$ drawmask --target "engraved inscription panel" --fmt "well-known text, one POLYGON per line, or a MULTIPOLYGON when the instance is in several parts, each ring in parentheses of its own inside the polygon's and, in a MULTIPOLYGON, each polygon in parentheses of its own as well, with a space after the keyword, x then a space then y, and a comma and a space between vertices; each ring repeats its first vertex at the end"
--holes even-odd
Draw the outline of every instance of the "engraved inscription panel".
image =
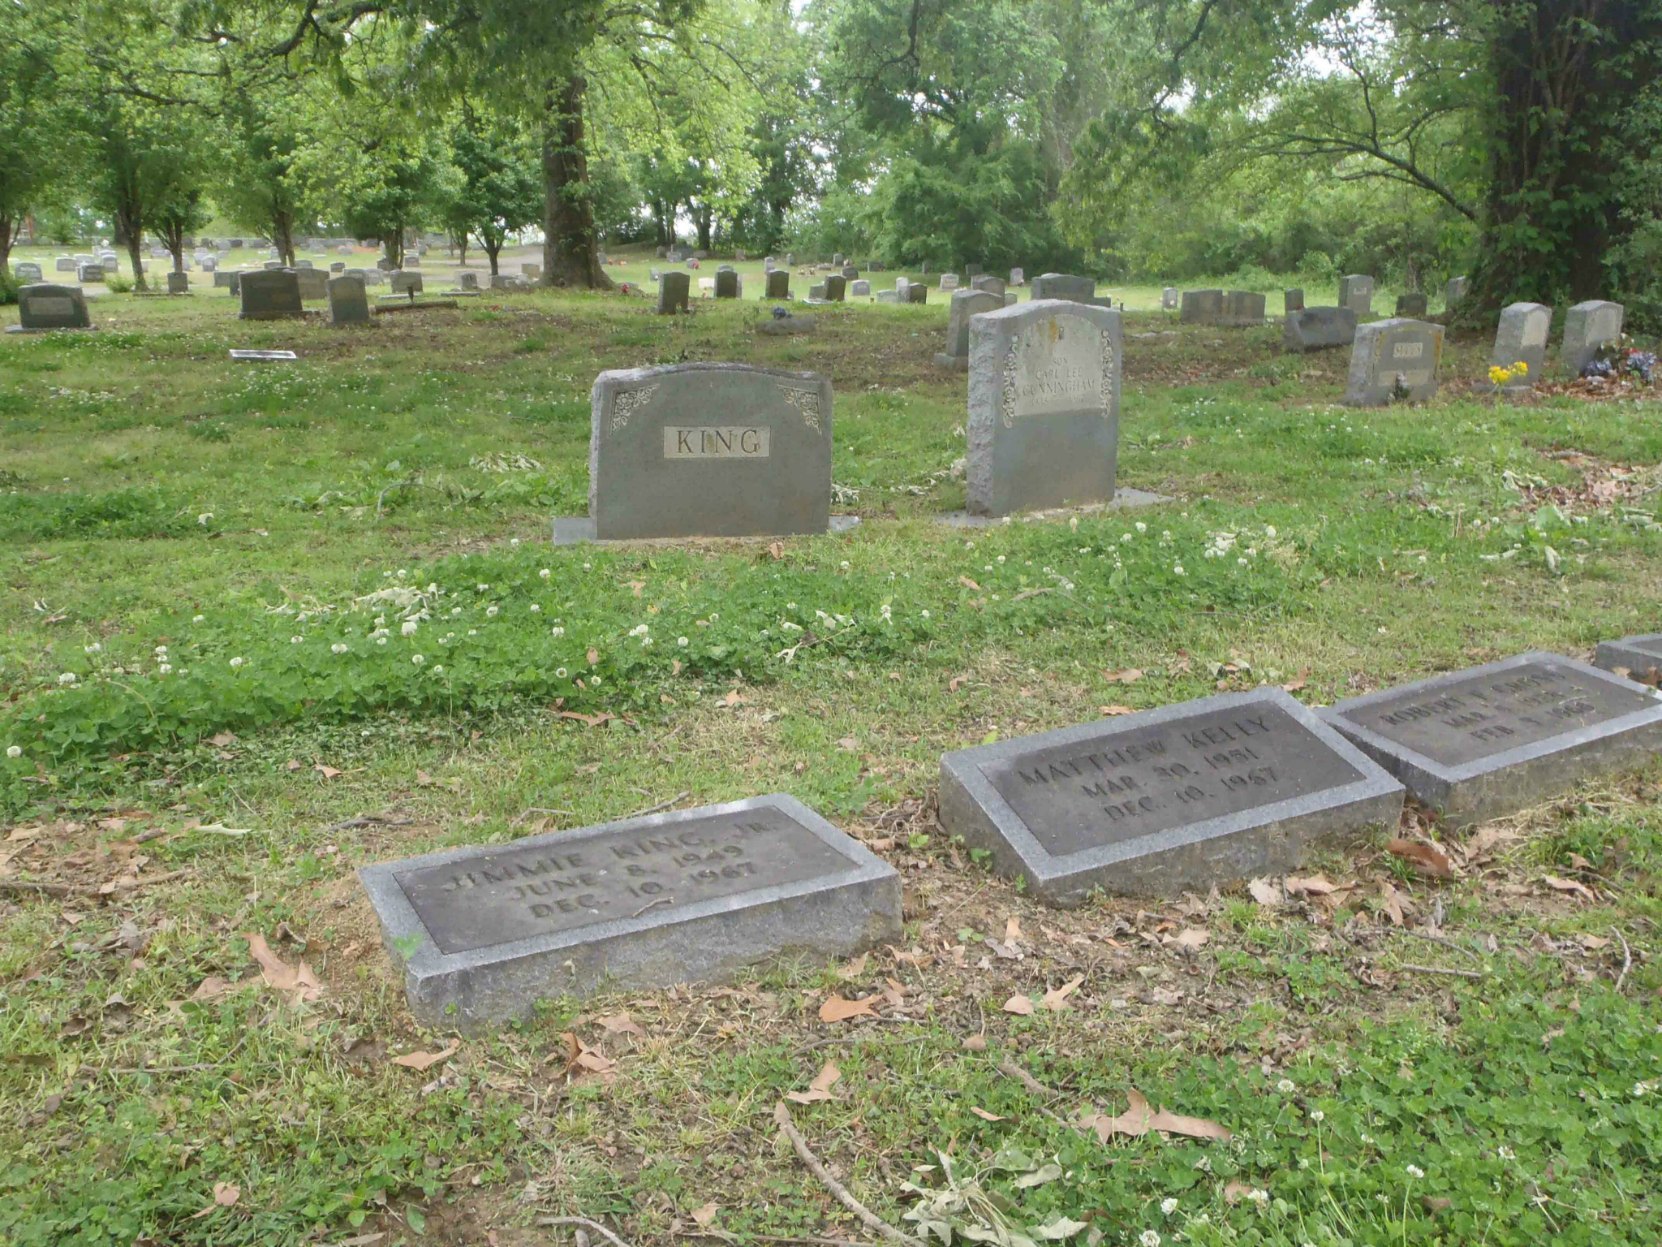
POLYGON ((72 297, 64 296, 41 295, 29 298, 28 307, 31 315, 45 317, 71 317, 75 315, 76 305, 72 297))
POLYGON ((558 839, 533 845, 482 848, 476 857, 400 873, 396 879, 437 946, 447 955, 538 936, 550 935, 781 885, 802 882, 848 869, 849 861, 809 830, 775 809, 752 809, 560 843, 558 839))
POLYGON ((700 426, 688 427, 664 426, 663 431, 664 455, 665 459, 696 459, 769 458, 771 429, 766 426, 700 426))
POLYGON ((1440 684, 1428 691, 1406 690, 1400 695, 1345 712, 1346 720, 1447 766, 1463 765, 1603 721, 1655 707, 1657 701, 1637 690, 1628 690, 1551 663, 1539 662, 1496 673, 1484 673, 1440 684))
POLYGON ((1083 318, 1057 315, 1027 326, 1011 344, 1005 368, 1004 410, 1007 422, 1030 417, 1091 411, 1108 412, 1114 364, 1111 343, 1095 324, 1083 318))
POLYGON ((1394 345, 1392 355, 1393 359, 1417 359, 1423 356, 1425 343, 1421 342, 1401 342, 1394 345))
POLYGON ((983 768, 983 772, 1048 853, 1059 856, 1144 836, 1356 782, 1363 775, 1282 708, 1250 704, 1236 709, 1205 711, 1141 729, 1105 729, 1101 738, 1046 748, 983 768))

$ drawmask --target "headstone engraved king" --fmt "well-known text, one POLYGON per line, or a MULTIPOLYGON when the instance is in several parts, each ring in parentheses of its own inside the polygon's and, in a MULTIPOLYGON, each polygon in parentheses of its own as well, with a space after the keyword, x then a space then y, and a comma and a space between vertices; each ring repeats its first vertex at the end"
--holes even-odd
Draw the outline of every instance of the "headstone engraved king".
POLYGON ((1340 702, 1323 712, 1323 718, 1399 778, 1416 798, 1458 826, 1511 813, 1565 790, 1584 777, 1634 764, 1662 751, 1662 700, 1652 690, 1587 664, 1553 654, 1536 652, 1340 702))
POLYGON ((756 963, 798 954, 823 961, 853 955, 901 935, 901 888, 895 870, 792 797, 775 795, 538 836, 508 844, 464 848, 363 868, 359 876, 379 916, 387 948, 402 965, 410 1010, 423 1024, 469 1029, 529 1015, 539 1001, 612 987, 649 988, 726 978, 756 963))
POLYGON ((946 831, 989 853, 999 874, 1024 879, 1040 900, 1059 905, 1076 905, 1095 889, 1124 893, 1167 893, 1296 868, 1314 843, 1356 839, 1369 827, 1396 825, 1404 800, 1403 787, 1283 690, 1266 688, 1247 693, 1229 694, 946 754, 941 760, 940 821, 946 831))
POLYGON ((1652 686, 1662 684, 1662 633, 1632 636, 1611 642, 1602 642, 1596 647, 1595 666, 1652 686))
POLYGON ((775 371, 736 364, 694 363, 653 368, 602 372, 593 386, 590 468, 590 518, 597 540, 712 536, 760 536, 827 532, 831 489, 832 391, 829 379, 815 373, 775 371))
POLYGON ((1122 351, 1121 315, 1117 311, 1065 300, 1035 300, 973 316, 970 320, 969 418, 967 424, 967 508, 972 514, 996 517, 1051 507, 1111 501, 1115 490, 1122 351))
POLYGON ((1398 398, 1416 401, 1431 398, 1437 391, 1437 375, 1445 334, 1442 325, 1404 318, 1390 318, 1361 325, 1356 331, 1343 403, 1356 406, 1383 406, 1398 398))

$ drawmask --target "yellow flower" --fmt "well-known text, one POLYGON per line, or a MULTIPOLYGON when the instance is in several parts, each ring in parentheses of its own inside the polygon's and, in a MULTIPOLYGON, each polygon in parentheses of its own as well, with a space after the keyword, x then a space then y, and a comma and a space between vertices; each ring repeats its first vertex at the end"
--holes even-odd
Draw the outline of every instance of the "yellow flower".
POLYGON ((1496 385, 1503 385, 1510 377, 1509 370, 1497 365, 1489 368, 1489 377, 1492 383, 1496 385))

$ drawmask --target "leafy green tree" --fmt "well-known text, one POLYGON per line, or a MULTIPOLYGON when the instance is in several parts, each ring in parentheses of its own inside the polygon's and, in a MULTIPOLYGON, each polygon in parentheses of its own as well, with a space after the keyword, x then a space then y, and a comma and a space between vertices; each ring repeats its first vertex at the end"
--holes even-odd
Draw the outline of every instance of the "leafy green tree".
POLYGON ((67 27, 57 12, 41 7, 13 7, 0 38, 0 270, 7 270, 10 252, 22 224, 31 211, 45 208, 48 194, 68 177, 80 145, 74 116, 58 97, 63 89, 60 59, 68 55, 67 27))
POLYGON ((450 130, 451 158, 460 174, 456 195, 445 204, 444 217, 452 237, 459 240, 464 264, 468 235, 476 238, 487 256, 492 274, 498 274, 500 253, 508 237, 539 221, 543 212, 543 191, 536 148, 513 118, 487 117, 464 100, 450 130))

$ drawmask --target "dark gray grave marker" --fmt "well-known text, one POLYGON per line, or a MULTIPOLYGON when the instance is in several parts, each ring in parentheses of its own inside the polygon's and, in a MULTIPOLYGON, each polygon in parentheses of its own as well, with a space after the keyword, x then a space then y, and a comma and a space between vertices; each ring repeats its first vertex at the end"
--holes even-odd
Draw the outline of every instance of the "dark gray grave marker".
POLYGON ((1649 685, 1662 684, 1662 633, 1630 636, 1613 642, 1601 642, 1597 648, 1595 663, 1598 667, 1649 685))
POLYGON ((1351 345, 1356 335, 1357 323, 1356 315, 1351 309, 1342 307, 1315 307, 1289 311, 1284 322, 1284 349, 1297 353, 1327 348, 1351 345))
POLYGON ((329 279, 327 292, 329 301, 331 323, 335 325, 370 323, 371 316, 365 283, 361 277, 343 275, 329 279))
POLYGON ((1224 312, 1224 292, 1220 289, 1206 289, 1182 292, 1180 308, 1180 323, 1214 326, 1221 322, 1224 312))
POLYGON ((952 292, 946 336, 946 350, 936 354, 934 362, 937 366, 955 371, 967 371, 969 364, 970 340, 970 317, 988 312, 1002 310, 1005 305, 1002 295, 986 291, 960 289, 952 292))
POLYGON ((1297 867, 1315 842, 1353 840, 1370 826, 1395 826, 1404 800, 1402 786, 1278 687, 1215 697, 946 754, 941 761, 940 820, 946 831, 991 854, 999 874, 1022 878, 1039 898, 1054 905, 1076 905, 1095 889, 1126 893, 1168 893, 1297 867))
POLYGON ((8 332, 25 333, 71 329, 88 329, 92 327, 84 294, 78 287, 48 283, 35 283, 19 288, 20 324, 8 328, 8 332))
POLYGON ((1360 318, 1372 316, 1372 301, 1375 285, 1373 277, 1368 275, 1348 275, 1341 278, 1338 299, 1340 306, 1349 308, 1360 318))
POLYGON ((240 274, 238 285, 241 303, 240 319, 269 320, 302 317, 303 311, 298 277, 294 272, 281 270, 249 270, 240 274))
POLYGON ((687 811, 647 816, 503 844, 456 849, 361 869, 360 877, 380 919, 387 948, 402 965, 410 1011, 427 1025, 468 1028, 529 1015, 539 1001, 615 987, 652 988, 728 977, 756 963, 796 954, 823 960, 847 957, 901 936, 901 888, 895 870, 791 796, 777 794, 687 811))
POLYGON ((766 274, 764 294, 765 299, 769 300, 790 299, 790 272, 785 269, 770 269, 766 274))
POLYGON ((660 279, 657 310, 658 314, 671 314, 689 311, 690 277, 685 271, 665 271, 660 279))
POLYGON ((1398 777, 1416 798, 1459 826, 1510 813, 1568 789, 1584 777, 1636 763, 1662 750, 1662 702, 1651 690, 1582 662, 1547 653, 1535 652, 1340 702, 1323 712, 1323 718, 1398 777))
POLYGON ((1438 324, 1403 318, 1391 318, 1362 325, 1356 330, 1343 403, 1358 406, 1382 406, 1398 398, 1416 401, 1430 398, 1437 392, 1437 374, 1444 342, 1444 328, 1438 324))
POLYGON ((1596 357, 1601 346, 1618 342, 1621 338, 1625 310, 1622 304, 1599 300, 1589 300, 1572 306, 1567 312, 1560 355, 1562 366, 1571 377, 1579 376, 1584 368, 1596 357))

